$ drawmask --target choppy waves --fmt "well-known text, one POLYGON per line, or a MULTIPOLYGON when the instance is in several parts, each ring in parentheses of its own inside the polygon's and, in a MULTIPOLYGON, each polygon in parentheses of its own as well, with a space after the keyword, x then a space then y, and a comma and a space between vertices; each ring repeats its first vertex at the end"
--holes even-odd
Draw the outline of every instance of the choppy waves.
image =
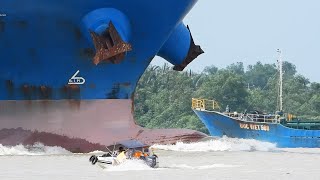
POLYGON ((252 139, 243 139, 233 138, 224 137, 220 138, 214 138, 204 141, 193 143, 188 143, 178 142, 174 145, 160 145, 156 144, 152 146, 153 148, 158 149, 165 150, 178 151, 191 152, 195 152, 199 151, 200 152, 221 151, 273 151, 277 149, 275 144, 270 143, 266 142, 263 142, 252 139))
POLYGON ((35 143, 34 145, 30 146, 19 145, 13 146, 2 146, 4 145, 0 144, 0 155, 42 155, 50 155, 67 154, 71 154, 71 152, 70 152, 65 149, 61 147, 55 146, 46 146, 40 143, 35 143))

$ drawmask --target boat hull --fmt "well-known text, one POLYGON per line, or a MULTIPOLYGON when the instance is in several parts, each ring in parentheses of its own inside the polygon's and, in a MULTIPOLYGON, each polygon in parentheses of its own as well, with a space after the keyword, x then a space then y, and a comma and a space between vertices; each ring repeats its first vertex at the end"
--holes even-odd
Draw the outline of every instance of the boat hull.
POLYGON ((252 139, 274 143, 279 147, 295 148, 300 147, 315 148, 320 147, 320 130, 306 130, 289 128, 277 123, 248 122, 237 120, 218 112, 212 111, 204 111, 193 109, 196 114, 205 125, 209 131, 211 136, 221 136, 225 135, 229 137, 237 138, 252 139))

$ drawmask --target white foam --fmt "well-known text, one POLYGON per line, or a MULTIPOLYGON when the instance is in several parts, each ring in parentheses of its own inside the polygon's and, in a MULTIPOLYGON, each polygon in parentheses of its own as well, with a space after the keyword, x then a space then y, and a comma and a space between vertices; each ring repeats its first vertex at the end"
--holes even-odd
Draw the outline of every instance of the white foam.
POLYGON ((159 168, 152 168, 145 164, 143 161, 139 160, 128 160, 116 166, 111 166, 105 169, 105 171, 136 171, 155 170, 175 169, 181 169, 200 170, 216 168, 225 168, 238 167, 237 165, 217 164, 206 165, 198 166, 192 166, 184 164, 174 164, 167 166, 163 166, 165 167, 160 166, 159 168))
POLYGON ((199 152, 220 151, 271 151, 276 150, 276 144, 269 143, 267 142, 263 142, 252 139, 241 139, 235 138, 221 137, 223 138, 210 139, 210 140, 193 143, 188 143, 178 142, 174 145, 162 145, 156 144, 152 146, 152 147, 156 149, 167 150, 175 151, 194 152, 199 152))
POLYGON ((119 165, 115 166, 111 166, 106 169, 106 171, 133 171, 150 170, 154 170, 154 169, 150 167, 142 161, 140 160, 127 160, 125 161, 119 165))
POLYGON ((103 154, 107 152, 105 152, 100 150, 96 150, 88 153, 77 153, 80 154, 103 154))
POLYGON ((199 170, 207 169, 218 168, 224 168, 239 167, 238 165, 234 165, 220 164, 203 165, 201 166, 191 166, 184 164, 173 164, 167 167, 163 167, 165 168, 176 169, 189 169, 196 170, 194 169, 199 170))
POLYGON ((4 145, 0 144, 0 155, 48 155, 67 154, 71 154, 71 152, 70 152, 65 149, 61 147, 55 146, 44 146, 43 144, 39 143, 35 143, 34 145, 30 146, 17 145, 15 146, 2 146, 4 145))

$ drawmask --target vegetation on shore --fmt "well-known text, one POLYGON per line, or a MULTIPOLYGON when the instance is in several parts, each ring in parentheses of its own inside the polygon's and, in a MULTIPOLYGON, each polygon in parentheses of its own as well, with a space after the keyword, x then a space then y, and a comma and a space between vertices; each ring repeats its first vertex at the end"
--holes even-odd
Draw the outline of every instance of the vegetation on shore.
MULTIPOLYGON (((278 102, 278 85, 279 73, 275 64, 264 64, 258 61, 255 65, 250 65, 245 69, 243 63, 238 63, 232 64, 225 68, 220 69, 214 66, 207 67, 200 73, 196 73, 191 71, 177 72, 166 64, 161 67, 159 66, 150 65, 146 70, 139 82, 135 94, 135 115, 138 124, 149 128, 185 128, 197 130, 207 133, 207 130, 191 109, 191 98, 198 98, 213 99, 219 102, 220 106, 224 108, 228 105, 232 111, 244 112, 246 110, 257 110, 269 113, 273 113, 279 109, 278 102)), ((284 71, 283 98, 284 111, 295 115, 300 118, 309 120, 316 119, 320 120, 320 83, 311 82, 305 77, 297 73, 295 65, 288 62, 284 62, 283 67, 284 71)))

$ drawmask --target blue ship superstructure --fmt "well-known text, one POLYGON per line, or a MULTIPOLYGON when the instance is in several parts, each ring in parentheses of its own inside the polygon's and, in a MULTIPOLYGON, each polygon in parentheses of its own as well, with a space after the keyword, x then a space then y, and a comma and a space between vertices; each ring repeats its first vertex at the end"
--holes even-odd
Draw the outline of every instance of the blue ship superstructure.
POLYGON ((147 142, 173 140, 178 138, 195 139, 205 136, 198 132, 186 130, 152 130, 144 129, 136 125, 133 116, 133 96, 137 82, 149 64, 156 55, 161 56, 174 65, 175 70, 181 71, 194 59, 203 52, 199 46, 195 45, 188 27, 183 24, 182 20, 194 5, 197 0, 163 0, 159 1, 139 0, 93 0, 89 1, 69 0, 65 1, 57 0, 0 0, 0 86, 1 90, 0 95, 0 143, 10 145, 20 143, 27 144, 39 141, 49 145, 61 145, 75 151, 82 151, 93 144, 100 145, 106 145, 118 140, 129 138, 139 138, 147 142), (76 145, 68 145, 72 141, 77 141, 76 145))
POLYGON ((292 119, 292 116, 285 117, 278 115, 263 114, 255 113, 240 113, 232 112, 234 113, 226 112, 222 113, 217 111, 212 108, 207 108, 203 105, 209 101, 211 105, 213 101, 201 99, 193 99, 193 110, 209 131, 211 136, 226 136, 235 138, 254 139, 274 143, 279 147, 287 147, 291 148, 302 147, 315 148, 320 147, 320 122, 298 122, 292 119))

